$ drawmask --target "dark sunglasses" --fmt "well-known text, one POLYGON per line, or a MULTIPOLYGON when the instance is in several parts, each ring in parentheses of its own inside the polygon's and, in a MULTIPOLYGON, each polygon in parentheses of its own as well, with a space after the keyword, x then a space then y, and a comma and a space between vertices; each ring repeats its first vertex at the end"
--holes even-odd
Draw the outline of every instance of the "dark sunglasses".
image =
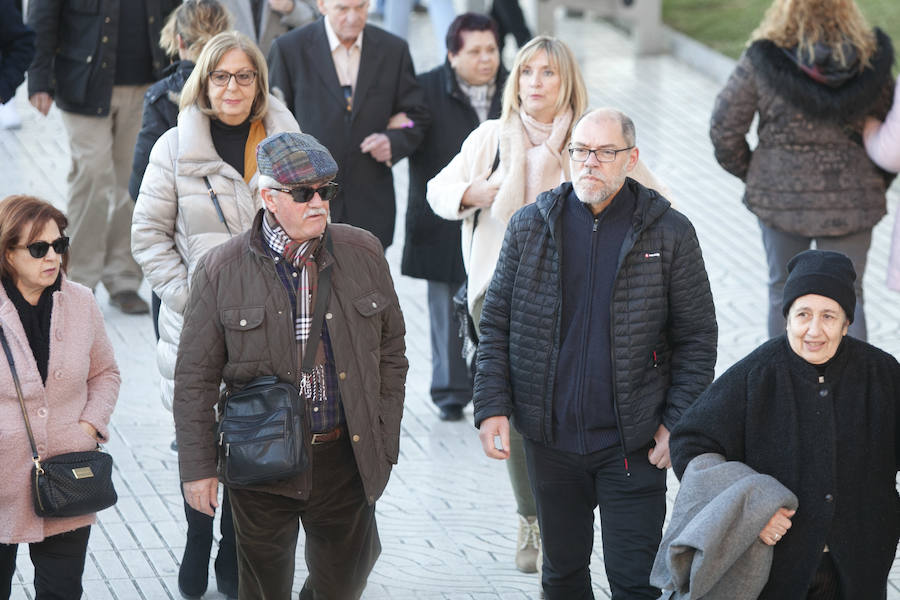
POLYGON ((51 246, 57 255, 63 255, 68 251, 70 238, 66 236, 61 236, 52 242, 40 241, 34 242, 24 247, 20 246, 16 248, 26 248, 32 257, 36 259, 44 258, 47 254, 51 246))
POLYGON ((292 195, 293 202, 302 203, 308 203, 316 193, 319 193, 320 197, 323 202, 329 202, 338 194, 338 184, 334 182, 329 182, 317 188, 305 187, 299 187, 291 189, 279 189, 278 191, 292 195))

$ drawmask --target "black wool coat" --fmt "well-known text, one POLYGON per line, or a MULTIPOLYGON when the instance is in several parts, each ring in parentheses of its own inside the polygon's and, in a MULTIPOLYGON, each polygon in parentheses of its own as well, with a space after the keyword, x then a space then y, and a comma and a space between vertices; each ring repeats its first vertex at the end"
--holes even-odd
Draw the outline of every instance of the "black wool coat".
MULTIPOLYGON (((401 266, 401 273, 412 277, 461 285, 466 276, 461 253, 460 222, 445 220, 435 215, 426 199, 427 183, 457 155, 464 140, 480 123, 477 114, 458 84, 456 76, 448 61, 442 65, 417 77, 433 119, 421 144, 409 158, 409 188, 405 227, 406 233, 401 266)), ((500 117, 502 93, 507 74, 502 64, 495 79, 495 91, 487 118, 495 119, 500 117)))
POLYGON ((34 46, 35 34, 31 29, 24 25, 16 3, 12 0, 0 0, 0 103, 7 103, 15 94, 16 89, 24 79, 24 75, 34 55, 34 46))
POLYGON ((827 543, 839 574, 843 599, 883 599, 900 532, 900 503, 895 484, 900 458, 900 365, 892 356, 864 342, 846 336, 838 352, 821 372, 790 349, 785 335, 766 342, 722 374, 685 414, 671 434, 670 449, 676 474, 680 478, 691 459, 708 451, 724 455, 727 460, 741 461, 760 473, 775 477, 800 499, 790 530, 775 546, 772 568, 760 600, 793 600, 804 598, 827 543))
POLYGON ((334 222, 348 223, 374 233, 386 249, 392 243, 396 213, 393 179, 390 167, 361 152, 360 143, 371 133, 384 133, 390 138, 393 164, 406 157, 420 144, 430 119, 421 89, 417 82, 407 43, 402 39, 371 25, 364 27, 358 75, 353 95, 352 110, 348 111, 331 55, 323 17, 315 22, 280 36, 274 40, 268 56, 270 84, 273 95, 282 96, 286 106, 293 112, 303 132, 313 135, 329 150, 339 167, 336 182, 340 185, 337 197, 331 203, 331 216, 334 222), (403 111, 415 124, 410 128, 386 130, 390 116, 403 111))
MULTIPOLYGON (((29 5, 27 22, 36 32, 36 55, 28 71, 28 96, 41 92, 48 92, 60 108, 69 112, 91 116, 105 116, 109 114, 115 71, 120 0, 32 0, 29 5)), ((180 4, 180 0, 145 0, 148 35, 146 40, 133 40, 135 44, 147 43, 152 55, 154 72, 158 75, 169 62, 159 44, 160 32, 169 13, 180 4)))

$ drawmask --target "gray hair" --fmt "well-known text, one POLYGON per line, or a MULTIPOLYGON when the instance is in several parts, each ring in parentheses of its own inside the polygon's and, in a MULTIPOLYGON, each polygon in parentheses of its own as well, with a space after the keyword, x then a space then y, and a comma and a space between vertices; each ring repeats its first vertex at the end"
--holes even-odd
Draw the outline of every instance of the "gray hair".
POLYGON ((259 189, 284 189, 285 186, 272 177, 267 175, 260 174, 257 181, 259 189))
POLYGON ((603 107, 601 108, 591 109, 584 113, 576 122, 573 131, 581 121, 586 119, 611 120, 618 122, 620 126, 626 145, 632 147, 636 145, 636 133, 633 120, 623 112, 615 108, 603 107))

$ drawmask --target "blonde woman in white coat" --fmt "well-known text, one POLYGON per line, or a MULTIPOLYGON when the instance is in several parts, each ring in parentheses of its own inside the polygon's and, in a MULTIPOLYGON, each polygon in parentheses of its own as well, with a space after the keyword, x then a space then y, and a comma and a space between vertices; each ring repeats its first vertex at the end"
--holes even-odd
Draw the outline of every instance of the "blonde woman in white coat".
MULTIPOLYGON (((132 251, 146 278, 161 299, 157 361, 162 377, 162 402, 171 410, 175 362, 191 276, 198 262, 208 250, 249 228, 261 204, 258 187, 255 157, 256 144, 267 136, 284 131, 299 131, 299 125, 283 104, 268 94, 268 76, 265 60, 258 48, 245 35, 232 31, 216 35, 204 47, 182 93, 177 127, 166 132, 153 147, 135 207, 132 224, 132 251)), ((212 519, 185 505, 188 527, 188 540, 179 576, 179 587, 184 597, 199 598, 206 590, 209 553, 212 539, 212 519)), ((223 540, 216 563, 218 589, 232 598, 237 595, 237 577, 233 551, 233 531, 226 537, 223 524, 223 540)), ((231 519, 226 497, 223 501, 223 521, 231 519)))
MULTIPOLYGON (((435 214, 449 220, 462 220, 462 246, 468 281, 468 308, 477 325, 484 297, 494 272, 508 221, 516 210, 535 201, 537 195, 571 179, 566 149, 575 121, 587 110, 588 94, 581 74, 570 48, 557 39, 539 35, 519 50, 504 89, 501 119, 485 121, 465 139, 458 155, 427 185, 427 199, 435 214)), ((522 572, 534 572, 541 546, 533 497, 529 486, 521 437, 511 428, 511 449, 507 464, 519 514, 519 529, 516 566, 522 572)), ((660 190, 660 185, 640 161, 631 176, 646 186, 660 190)))

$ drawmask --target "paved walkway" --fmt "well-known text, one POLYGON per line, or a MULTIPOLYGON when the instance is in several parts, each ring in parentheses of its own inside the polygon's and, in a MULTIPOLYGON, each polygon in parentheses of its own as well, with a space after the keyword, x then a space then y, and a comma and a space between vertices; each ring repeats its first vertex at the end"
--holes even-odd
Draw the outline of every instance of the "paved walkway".
MULTIPOLYGON (((377 509, 384 550, 363 597, 369 600, 513 599, 538 597, 538 577, 517 572, 513 565, 517 516, 504 465, 483 457, 470 417, 462 423, 440 423, 428 396, 430 369, 427 309, 424 283, 398 275, 402 239, 387 251, 407 321, 410 367, 399 464, 377 509)), ((764 262, 756 221, 741 205, 742 184, 716 166, 707 134, 707 121, 719 84, 668 56, 634 59, 628 39, 600 21, 561 20, 559 34, 570 43, 584 70, 594 106, 611 105, 625 109, 635 120, 643 159, 671 188, 674 202, 697 226, 712 283, 720 329, 718 373, 764 340, 765 305, 764 262)), ((128 317, 109 307, 102 289, 98 295, 123 373, 122 391, 112 425, 113 438, 108 448, 116 458, 116 483, 121 501, 103 513, 92 534, 85 578, 86 599, 178 599, 177 570, 184 544, 184 527, 175 456, 168 449, 174 432, 170 417, 158 400, 153 331, 148 317, 128 317)), ((26 123, 19 132, 0 131, 0 197, 19 192, 36 193, 63 206, 68 155, 58 111, 45 120, 27 106, 22 89, 17 101, 26 123)), ((899 296, 883 287, 890 226, 898 205, 896 189, 891 195, 889 216, 876 228, 865 285, 871 342, 900 356, 899 296)), ((428 19, 414 17, 411 47, 419 70, 435 65, 428 19)), ((22 547, 12 598, 33 598, 31 565, 22 547)), ((592 564, 595 593, 599 598, 609 598, 598 542, 592 564)), ((405 205, 406 162, 396 166, 399 205, 405 205)), ((900 600, 900 572, 895 567, 888 598, 900 600)), ((298 592, 305 575, 305 565, 298 560, 295 587, 298 592)), ((670 475, 670 501, 678 484, 670 475)), ((206 598, 222 598, 212 590, 206 598)))

